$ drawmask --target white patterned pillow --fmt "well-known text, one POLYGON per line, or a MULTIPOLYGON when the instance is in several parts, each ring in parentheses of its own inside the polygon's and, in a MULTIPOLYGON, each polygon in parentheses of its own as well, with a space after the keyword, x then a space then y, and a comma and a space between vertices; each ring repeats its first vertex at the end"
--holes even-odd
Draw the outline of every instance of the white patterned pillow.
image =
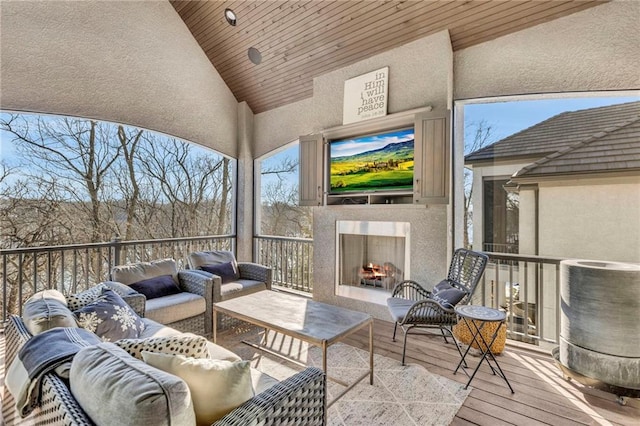
POLYGON ((82 292, 66 296, 67 305, 71 311, 74 311, 82 308, 98 299, 102 294, 102 290, 106 288, 111 289, 121 297, 125 297, 136 293, 136 292, 123 284, 117 282, 105 281, 94 286, 82 292))
POLYGON ((207 339, 201 336, 177 335, 178 336, 155 337, 143 339, 124 339, 113 342, 118 346, 123 349, 135 358, 142 360, 141 352, 145 351, 175 355, 182 355, 198 359, 209 359, 209 352, 207 346, 207 339))
POLYGON ((124 339, 138 338, 145 328, 145 324, 142 320, 124 300, 115 292, 108 288, 103 288, 101 296, 93 302, 73 312, 75 314, 79 326, 95 333, 104 341, 112 342, 117 340, 124 339))
POLYGON ((82 308, 87 305, 93 302, 97 299, 102 295, 102 289, 107 287, 102 283, 82 292, 66 296, 67 305, 70 310, 75 311, 82 308))

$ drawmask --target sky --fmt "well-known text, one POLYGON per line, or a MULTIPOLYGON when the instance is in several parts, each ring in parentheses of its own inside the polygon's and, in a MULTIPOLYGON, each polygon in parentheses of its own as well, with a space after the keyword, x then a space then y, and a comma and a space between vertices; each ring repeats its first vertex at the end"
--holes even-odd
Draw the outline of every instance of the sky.
POLYGON ((330 157, 335 158, 349 156, 363 152, 379 149, 384 147, 388 144, 409 141, 414 139, 414 129, 407 129, 398 131, 390 132, 369 136, 341 140, 332 142, 330 157))
POLYGON ((478 123, 484 120, 492 129, 492 142, 497 141, 534 125, 551 117, 566 111, 573 111, 629 102, 640 101, 640 90, 637 97, 616 97, 596 98, 586 97, 576 98, 505 102, 466 105, 464 109, 465 129, 469 123, 478 123))

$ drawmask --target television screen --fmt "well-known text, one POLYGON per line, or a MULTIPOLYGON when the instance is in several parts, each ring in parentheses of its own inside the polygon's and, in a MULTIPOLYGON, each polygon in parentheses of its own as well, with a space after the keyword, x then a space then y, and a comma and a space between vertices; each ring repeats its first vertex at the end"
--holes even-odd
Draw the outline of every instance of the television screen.
POLYGON ((414 150, 414 129, 410 128, 371 135, 330 141, 330 193, 335 194, 355 192, 388 191, 411 191, 413 186, 414 150))

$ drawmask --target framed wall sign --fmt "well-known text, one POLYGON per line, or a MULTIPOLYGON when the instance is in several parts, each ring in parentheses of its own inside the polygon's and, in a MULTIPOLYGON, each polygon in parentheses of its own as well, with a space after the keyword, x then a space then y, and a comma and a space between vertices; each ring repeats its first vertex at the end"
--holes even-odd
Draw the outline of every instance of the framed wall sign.
POLYGON ((351 123, 387 115, 388 83, 389 67, 385 67, 345 81, 344 88, 343 119, 343 124, 351 123))

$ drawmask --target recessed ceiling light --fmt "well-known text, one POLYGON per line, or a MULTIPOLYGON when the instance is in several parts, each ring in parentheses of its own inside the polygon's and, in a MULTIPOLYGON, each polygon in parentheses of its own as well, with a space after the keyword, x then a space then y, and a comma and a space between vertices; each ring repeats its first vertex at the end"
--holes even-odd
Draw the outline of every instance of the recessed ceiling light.
POLYGON ((261 63, 262 57, 261 52, 257 49, 251 46, 248 50, 248 56, 252 63, 253 63, 257 65, 261 63))
POLYGON ((237 21, 236 15, 234 11, 232 9, 226 8, 224 12, 224 15, 226 20, 230 25, 235 26, 237 21))

